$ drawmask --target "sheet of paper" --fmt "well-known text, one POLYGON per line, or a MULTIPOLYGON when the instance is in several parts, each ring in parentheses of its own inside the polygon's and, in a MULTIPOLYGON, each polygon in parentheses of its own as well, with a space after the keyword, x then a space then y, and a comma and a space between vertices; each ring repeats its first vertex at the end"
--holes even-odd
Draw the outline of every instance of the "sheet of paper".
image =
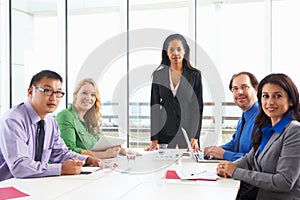
POLYGON ((182 169, 178 170, 175 170, 177 175, 181 178, 179 179, 194 180, 217 180, 219 177, 216 173, 215 171, 211 171, 200 169, 202 170, 191 170, 182 169))
POLYGON ((104 135, 102 135, 91 150, 94 151, 103 151, 109 148, 122 145, 125 141, 125 139, 121 138, 115 137, 104 135))
POLYGON ((81 174, 89 174, 97 171, 101 169, 98 167, 84 166, 83 168, 82 166, 81 174))
POLYGON ((3 187, 5 188, 0 188, 0 200, 2 200, 16 198, 22 197, 29 196, 29 195, 25 193, 20 191, 17 189, 13 187, 3 187))

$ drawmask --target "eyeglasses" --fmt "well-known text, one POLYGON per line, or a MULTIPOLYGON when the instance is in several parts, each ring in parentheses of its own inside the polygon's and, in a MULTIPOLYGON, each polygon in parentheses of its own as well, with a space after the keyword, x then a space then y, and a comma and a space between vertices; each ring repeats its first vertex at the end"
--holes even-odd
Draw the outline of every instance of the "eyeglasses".
POLYGON ((51 95, 55 94, 55 97, 60 98, 62 98, 65 94, 64 92, 60 91, 55 91, 48 89, 41 88, 34 85, 35 86, 31 86, 33 87, 37 90, 44 92, 45 95, 48 96, 53 96, 51 95))
POLYGON ((246 85, 242 85, 240 88, 236 87, 231 88, 232 93, 236 93, 240 91, 241 89, 243 92, 248 90, 250 87, 251 86, 246 85))

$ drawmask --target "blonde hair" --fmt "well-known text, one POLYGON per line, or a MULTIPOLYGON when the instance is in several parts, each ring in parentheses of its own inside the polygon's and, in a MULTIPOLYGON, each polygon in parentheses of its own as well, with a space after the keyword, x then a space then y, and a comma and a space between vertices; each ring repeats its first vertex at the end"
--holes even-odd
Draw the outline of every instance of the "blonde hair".
POLYGON ((95 100, 94 106, 89 109, 84 116, 85 123, 88 125, 89 132, 96 135, 99 134, 101 134, 102 116, 100 111, 101 109, 101 104, 100 95, 98 87, 96 83, 93 79, 89 78, 85 78, 80 81, 75 88, 74 92, 73 93, 73 105, 74 105, 77 99, 77 95, 81 87, 85 85, 86 84, 91 84, 94 88, 96 93, 95 96, 96 99, 95 100))

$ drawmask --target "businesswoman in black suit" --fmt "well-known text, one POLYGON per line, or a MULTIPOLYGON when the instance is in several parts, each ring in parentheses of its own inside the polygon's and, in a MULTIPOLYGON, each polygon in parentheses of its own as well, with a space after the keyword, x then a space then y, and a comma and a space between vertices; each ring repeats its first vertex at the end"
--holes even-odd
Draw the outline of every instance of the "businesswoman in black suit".
POLYGON ((202 83, 201 72, 192 66, 189 60, 190 53, 190 49, 184 37, 179 34, 173 34, 168 36, 164 42, 162 52, 162 60, 160 65, 153 73, 151 96, 151 146, 145 149, 149 151, 158 149, 158 144, 168 144, 168 148, 174 148, 178 145, 179 148, 186 148, 187 146, 180 127, 184 128, 189 135, 192 146, 195 151, 199 151, 199 138, 201 129, 203 108, 202 87, 202 83))

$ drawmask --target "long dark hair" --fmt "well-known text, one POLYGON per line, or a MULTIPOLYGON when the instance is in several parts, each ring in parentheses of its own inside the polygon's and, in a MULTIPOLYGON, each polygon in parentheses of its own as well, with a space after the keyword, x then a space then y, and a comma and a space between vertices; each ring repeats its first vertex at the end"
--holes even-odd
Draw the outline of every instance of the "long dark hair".
POLYGON ((270 118, 265 114, 262 108, 262 104, 261 100, 262 96, 262 89, 265 84, 269 83, 277 85, 282 88, 285 92, 287 92, 289 100, 292 101, 292 105, 290 105, 288 110, 287 113, 289 113, 298 121, 300 121, 299 104, 299 93, 297 88, 293 81, 292 82, 291 78, 284 74, 280 73, 272 73, 274 74, 270 74, 263 79, 261 81, 258 86, 258 93, 257 91, 258 102, 260 106, 260 110, 255 120, 254 129, 252 135, 252 141, 255 152, 258 149, 261 142, 262 134, 262 128, 264 127, 271 122, 270 118))
POLYGON ((197 70, 191 65, 190 60, 190 49, 188 44, 187 43, 186 39, 180 34, 171 34, 173 35, 169 35, 165 40, 163 44, 162 55, 161 65, 171 66, 170 65, 170 61, 168 56, 167 53, 169 45, 170 42, 174 40, 179 40, 181 41, 183 46, 185 50, 185 54, 183 60, 183 68, 188 68, 192 70, 197 70))

